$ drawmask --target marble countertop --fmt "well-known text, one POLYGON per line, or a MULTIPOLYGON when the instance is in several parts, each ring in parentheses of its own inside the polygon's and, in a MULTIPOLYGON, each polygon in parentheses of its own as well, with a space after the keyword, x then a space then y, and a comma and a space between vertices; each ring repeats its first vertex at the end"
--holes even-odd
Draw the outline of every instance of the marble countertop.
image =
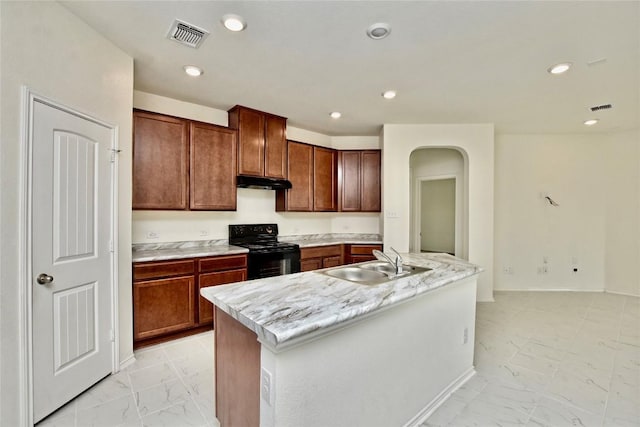
MULTIPOLYGON (((228 255, 248 253, 248 249, 242 247, 230 245, 226 239, 218 240, 192 241, 134 244, 132 250, 132 262, 141 262, 171 260, 189 258, 228 255)), ((317 246, 324 246, 340 244, 383 244, 380 235, 370 234, 353 234, 323 234, 284 236, 279 237, 279 241, 298 244, 301 248, 317 246)))
POLYGON ((202 288, 201 295, 231 316, 256 333, 262 343, 277 351, 311 338, 381 309, 410 300, 418 295, 480 273, 483 268, 447 254, 402 254, 406 264, 431 268, 433 270, 411 276, 403 277, 375 286, 361 285, 315 272, 306 272, 211 287, 202 288))
POLYGON ((214 244, 216 245, 187 247, 163 247, 154 249, 134 250, 132 253, 132 262, 142 262, 168 260, 172 260, 189 258, 241 254, 248 253, 248 249, 241 247, 224 244, 214 244))

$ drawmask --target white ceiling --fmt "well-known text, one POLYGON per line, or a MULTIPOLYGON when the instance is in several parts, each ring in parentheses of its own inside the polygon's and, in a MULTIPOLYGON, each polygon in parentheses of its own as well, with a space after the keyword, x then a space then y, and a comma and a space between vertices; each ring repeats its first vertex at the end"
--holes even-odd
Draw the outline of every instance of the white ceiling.
POLYGON ((377 135, 382 124, 437 123, 495 123, 498 133, 562 133, 609 132, 639 127, 640 67, 640 1, 604 1, 502 1, 164 1, 65 1, 61 3, 134 58, 135 89, 225 110, 238 104, 288 117, 290 125, 331 135, 377 135), (211 32, 198 50, 181 45, 164 37, 175 17, 211 32), (220 17, 228 12, 244 16, 249 26, 241 33, 228 32, 220 23, 220 17), (389 37, 377 41, 367 38, 365 29, 375 22, 388 22, 392 29, 389 37), (570 60, 575 66, 565 75, 553 76, 545 71, 551 64, 570 60), (182 71, 185 64, 197 65, 206 71, 200 78, 190 78, 182 71), (592 113, 587 107, 608 103, 614 104, 611 110, 592 113), (381 91, 395 89, 399 95, 393 100, 382 99, 381 91), (600 119, 600 123, 588 129, 581 123, 592 116, 600 119), (328 116, 331 111, 340 111, 343 117, 336 121, 328 116))

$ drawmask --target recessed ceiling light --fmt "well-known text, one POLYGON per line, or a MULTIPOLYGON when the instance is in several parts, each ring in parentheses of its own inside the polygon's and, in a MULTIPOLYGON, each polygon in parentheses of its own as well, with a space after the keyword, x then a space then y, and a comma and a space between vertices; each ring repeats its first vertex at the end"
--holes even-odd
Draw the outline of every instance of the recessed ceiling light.
POLYGON ((388 90, 384 92, 383 91, 382 96, 386 99, 392 99, 396 97, 396 91, 392 90, 388 90))
POLYGON ((184 65, 184 70, 188 75, 193 77, 197 77, 203 74, 203 70, 198 67, 190 65, 186 65, 185 67, 184 65))
POLYGON ((339 119, 341 117, 341 113, 336 111, 335 112, 331 112, 330 114, 331 118, 335 119, 339 119))
POLYGON ((598 123, 600 121, 597 119, 591 119, 584 121, 584 125, 588 126, 592 126, 598 123))
POLYGON ((562 63, 556 64, 548 68, 547 70, 550 74, 559 75, 557 74, 562 74, 569 70, 573 63, 567 62, 566 63, 562 63))
POLYGON ((225 28, 231 31, 236 32, 243 31, 246 27, 246 22, 241 16, 233 14, 227 14, 223 16, 221 21, 225 28))
POLYGON ((370 26, 367 30, 367 35, 371 38, 375 40, 381 39, 386 37, 390 34, 391 30, 390 25, 386 23, 375 23, 370 26))

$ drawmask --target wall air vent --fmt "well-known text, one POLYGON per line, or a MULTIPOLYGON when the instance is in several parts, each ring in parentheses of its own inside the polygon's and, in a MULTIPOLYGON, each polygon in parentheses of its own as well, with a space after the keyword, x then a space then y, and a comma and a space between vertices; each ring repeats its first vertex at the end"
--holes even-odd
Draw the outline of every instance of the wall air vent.
POLYGON ((609 109, 613 108, 611 104, 602 104, 604 105, 599 105, 591 107, 590 106, 590 110, 594 112, 597 111, 609 109))
POLYGON ((198 48, 202 42, 209 34, 209 32, 203 29, 176 19, 173 23, 167 35, 167 38, 193 48, 198 48))

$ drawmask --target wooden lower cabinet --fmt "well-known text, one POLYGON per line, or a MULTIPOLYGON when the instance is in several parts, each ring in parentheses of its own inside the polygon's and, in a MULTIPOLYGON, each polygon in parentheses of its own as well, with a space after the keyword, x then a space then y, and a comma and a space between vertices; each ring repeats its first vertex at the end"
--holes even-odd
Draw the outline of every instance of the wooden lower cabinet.
POLYGON ((190 328, 195 326, 194 291, 194 276, 183 276, 174 278, 155 280, 150 280, 134 283, 133 305, 134 309, 134 340, 141 340, 190 328))
MULTIPOLYGON (((247 270, 246 269, 209 273, 199 275, 199 290, 206 287, 242 281, 246 280, 247 274, 247 270)), ((198 311, 199 323, 200 325, 211 324, 213 320, 213 304, 198 294, 198 311)))
POLYGON ((343 263, 343 245, 333 245, 329 246, 322 246, 301 248, 301 271, 310 271, 322 268, 327 268, 342 265, 343 263))
POLYGON ((382 245, 374 245, 354 244, 346 245, 345 252, 345 263, 349 264, 367 261, 374 260, 376 259, 372 252, 374 250, 382 251, 382 245))
POLYGON ((243 281, 247 279, 247 256, 243 254, 169 261, 133 263, 133 308, 134 330, 134 347, 160 342, 210 329, 213 321, 213 309, 211 303, 200 296, 199 290, 204 287, 243 281))

